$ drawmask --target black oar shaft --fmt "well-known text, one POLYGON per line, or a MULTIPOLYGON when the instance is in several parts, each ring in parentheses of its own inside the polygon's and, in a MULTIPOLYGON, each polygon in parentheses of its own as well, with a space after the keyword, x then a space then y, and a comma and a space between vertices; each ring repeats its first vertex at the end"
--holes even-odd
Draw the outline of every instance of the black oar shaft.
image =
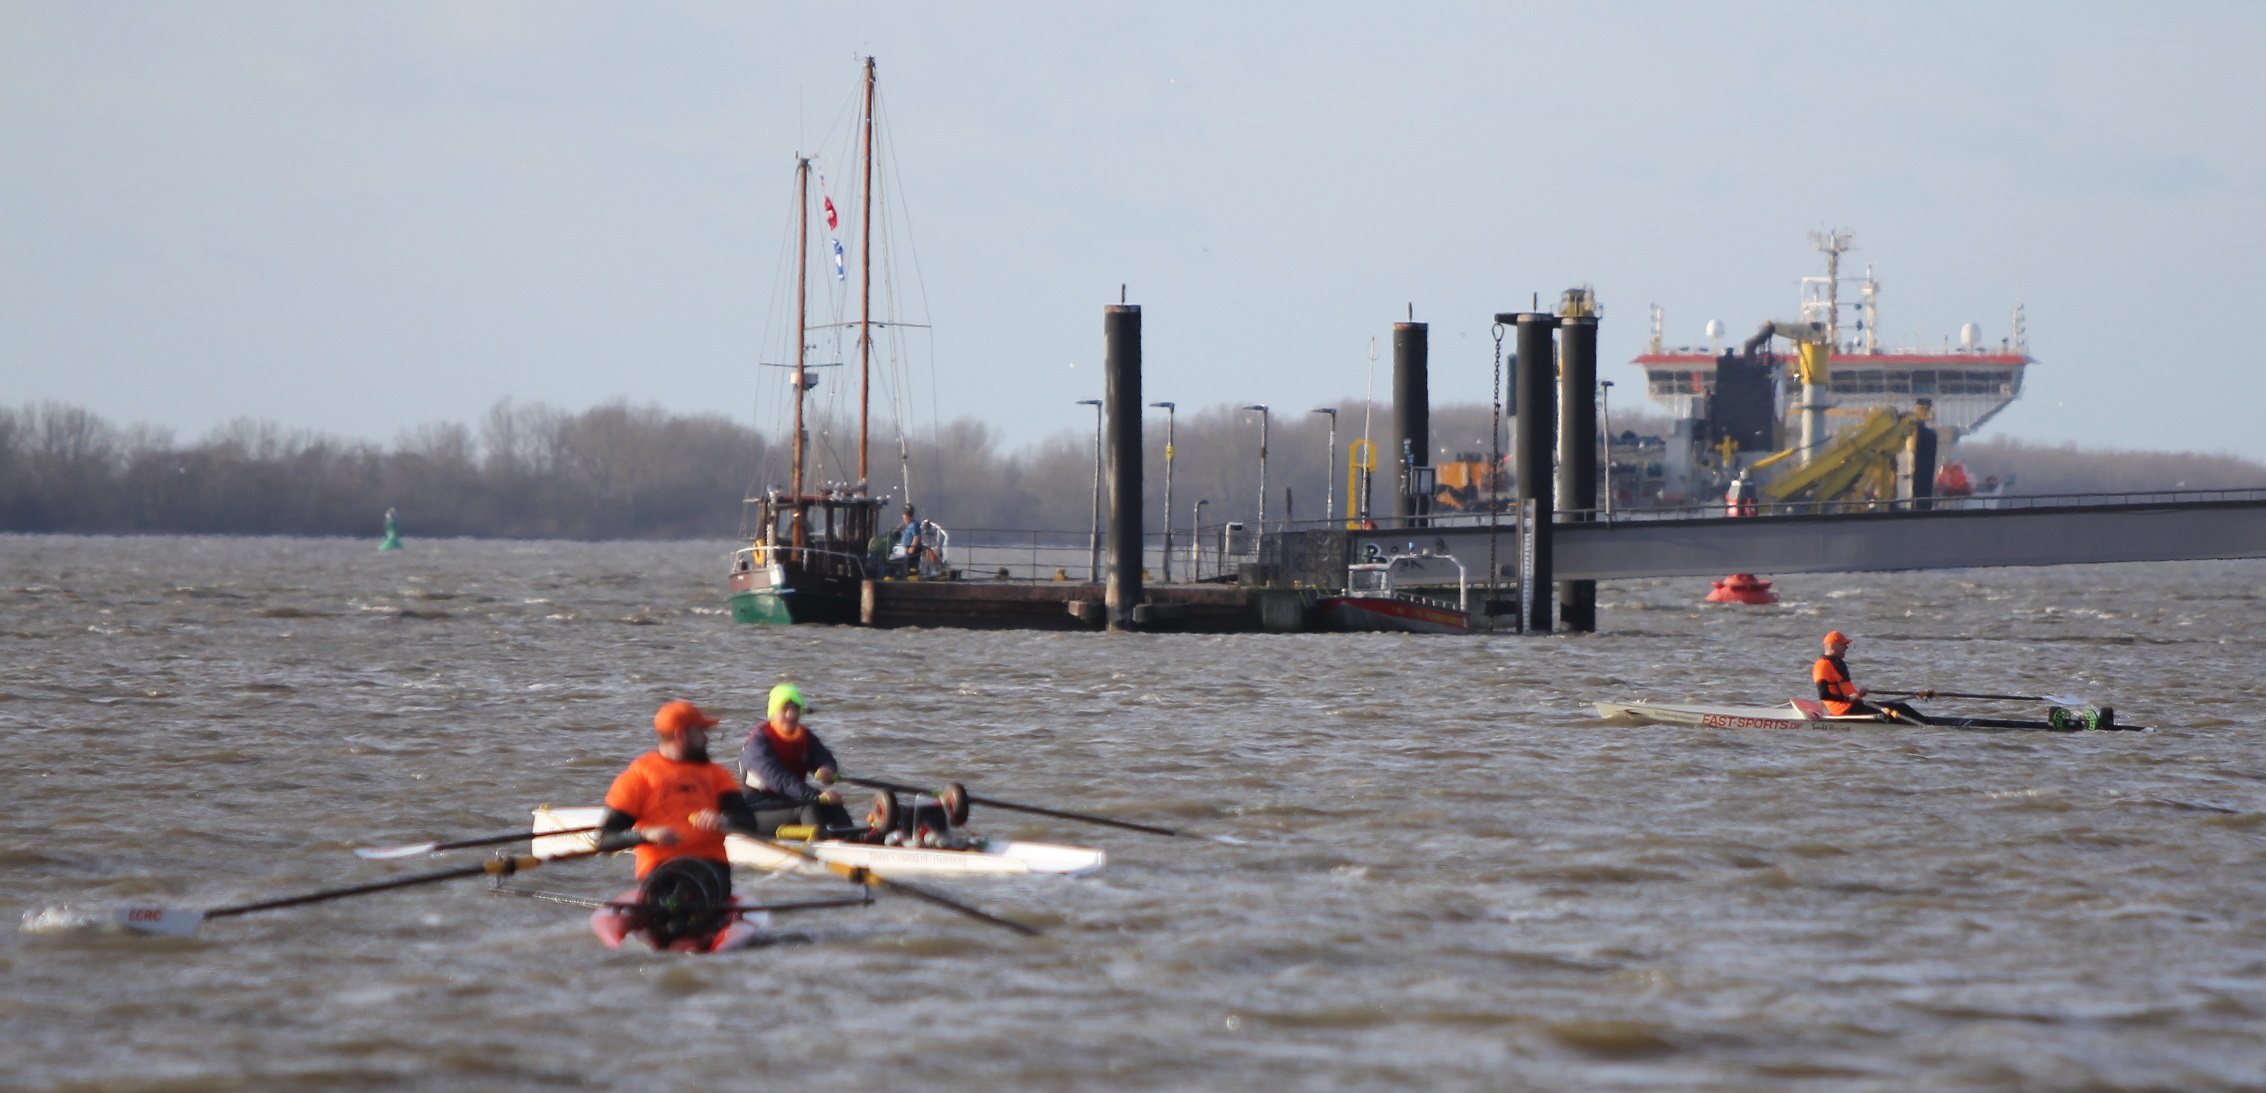
POLYGON ((970 917, 1009 929, 1025 936, 1040 936, 1040 931, 1025 924, 994 915, 917 887, 876 877, 891 889, 924 901, 953 910, 970 917))
MULTIPOLYGON (((1182 833, 1173 829, 1087 814, 1023 804, 969 794, 969 803, 1077 822, 1090 823, 1170 837, 1182 837, 1182 833)), ((935 793, 930 789, 905 783, 844 775, 839 780, 866 787, 901 793, 935 793)))
POLYGON ((2053 698, 2048 696, 1953 692, 1937 690, 1913 690, 1885 689, 1875 693, 1927 698, 1932 697, 1955 698, 1983 700, 2054 702, 2053 698))
POLYGON ((208 910, 202 914, 206 919, 232 916, 302 905, 486 874, 508 875, 535 868, 546 862, 598 853, 592 850, 548 859, 534 857, 500 858, 478 864, 353 886, 325 890, 293 896, 208 910))
POLYGON ((965 916, 1009 929, 1028 936, 1040 936, 1040 931, 1025 924, 990 914, 979 909, 912 885, 883 877, 866 867, 827 861, 790 843, 755 832, 727 829, 786 852, 844 877, 855 883, 871 887, 882 887, 956 912, 965 916))

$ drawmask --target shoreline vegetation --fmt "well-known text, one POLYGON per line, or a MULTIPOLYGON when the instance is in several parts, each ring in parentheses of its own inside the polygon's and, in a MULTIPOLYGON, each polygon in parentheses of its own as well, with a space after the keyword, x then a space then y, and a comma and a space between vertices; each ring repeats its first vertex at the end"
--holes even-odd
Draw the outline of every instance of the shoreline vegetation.
MULTIPOLYGON (((149 425, 119 427, 79 407, 51 402, 0 410, 0 533, 378 536, 384 511, 394 508, 411 538, 716 539, 741 533, 741 497, 785 482, 786 445, 718 414, 682 415, 616 400, 578 413, 506 400, 474 425, 435 422, 403 431, 390 447, 244 418, 188 443, 149 425)), ((1094 441, 1089 429, 1070 428, 1030 446, 1009 450, 983 423, 960 418, 906 444, 913 501, 954 533, 982 529, 1084 534, 1091 516, 1094 441)), ((1956 454, 1977 482, 1990 474, 2012 483, 2008 495, 2266 487, 2266 465, 2233 455, 2092 449, 1992 437, 1961 443, 1956 454)), ((1204 498, 1206 523, 1256 517, 1259 433, 1255 415, 1226 404, 1181 415, 1176 436, 1174 523, 1185 530, 1196 501, 1204 498)), ((1276 414, 1268 443, 1269 518, 1323 517, 1329 426, 1319 413, 1276 414)), ((1486 405, 1439 405, 1431 415, 1436 461, 1490 452, 1486 405)), ((821 421, 811 427, 816 482, 837 481, 849 430, 821 421)), ((1149 421, 1145 441, 1149 525, 1161 528, 1164 421, 1149 421)), ((895 445, 877 444, 875 492, 906 497, 895 445)), ((1380 455, 1374 496, 1389 498, 1388 407, 1378 406, 1371 427, 1380 455)), ((1360 401, 1339 403, 1338 471, 1363 426, 1360 401)), ((1658 435, 1668 423, 1657 416, 1615 414, 1614 430, 1658 435)), ((1337 479, 1337 512, 1343 516, 1345 481, 1337 479)))

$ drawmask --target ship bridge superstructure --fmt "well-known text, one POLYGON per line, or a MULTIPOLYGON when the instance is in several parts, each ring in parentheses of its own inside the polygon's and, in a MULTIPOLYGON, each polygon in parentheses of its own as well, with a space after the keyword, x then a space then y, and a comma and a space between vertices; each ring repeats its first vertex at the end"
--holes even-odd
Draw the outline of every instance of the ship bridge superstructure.
MULTIPOLYGON (((1878 313, 1880 286, 1869 266, 1855 283, 1855 300, 1843 300, 1837 260, 1850 244, 1849 232, 1813 233, 1812 243, 1828 257, 1826 275, 1802 279, 1800 302, 1801 323, 1819 332, 1830 349, 1827 395, 1834 417, 1853 422, 1880 408, 1908 413, 1924 399, 1932 404, 1932 422, 1948 442, 1973 433, 2021 394, 2025 370, 2036 360, 2028 353, 2022 308, 2014 308, 2008 336, 1994 345, 1982 343, 1977 324, 1967 323, 1956 346, 1892 348, 1880 344, 1878 313)), ((1649 349, 1631 362, 1645 370, 1647 394, 1677 419, 1708 419, 1719 359, 1738 351, 1723 344, 1721 323, 1709 323, 1710 346, 1665 347, 1661 312, 1656 306, 1649 349)), ((1777 416, 1784 421, 1798 388, 1793 356, 1766 356, 1777 395, 1777 416)))
MULTIPOLYGON (((1935 427, 1969 436, 2021 394, 2024 370, 2035 361, 2027 352, 2009 346, 1982 350, 1928 350, 1902 349, 1868 353, 1834 354, 1829 367, 1832 407, 1859 417, 1879 407, 1909 412, 1921 399, 1933 400, 1935 427)), ((1631 362, 1645 369, 1647 394, 1676 418, 1707 418, 1719 353, 1707 347, 1679 347, 1641 354, 1631 362)), ((1781 418, 1788 408, 1790 357, 1775 364, 1781 418)))

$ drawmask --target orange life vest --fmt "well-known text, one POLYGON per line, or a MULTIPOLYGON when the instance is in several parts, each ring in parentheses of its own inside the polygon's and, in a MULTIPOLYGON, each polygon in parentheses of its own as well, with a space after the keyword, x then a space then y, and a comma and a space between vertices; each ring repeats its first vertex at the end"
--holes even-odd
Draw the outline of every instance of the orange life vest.
POLYGON ((1812 671, 1813 680, 1818 686, 1819 697, 1830 714, 1839 716, 1853 713, 1858 699, 1856 688, 1841 657, 1822 656, 1814 663, 1812 671))

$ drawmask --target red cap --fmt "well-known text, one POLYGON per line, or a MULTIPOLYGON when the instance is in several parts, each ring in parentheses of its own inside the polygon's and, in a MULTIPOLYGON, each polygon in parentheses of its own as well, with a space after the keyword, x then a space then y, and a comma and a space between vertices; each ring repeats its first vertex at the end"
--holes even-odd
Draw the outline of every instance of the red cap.
POLYGON ((662 736, 674 736, 686 729, 695 727, 704 728, 714 727, 720 723, 718 719, 705 715, 694 703, 683 700, 673 700, 661 706, 655 716, 654 723, 655 731, 662 736))
POLYGON ((1824 636, 1823 643, 1828 644, 1850 644, 1852 639, 1841 631, 1835 630, 1824 636))

